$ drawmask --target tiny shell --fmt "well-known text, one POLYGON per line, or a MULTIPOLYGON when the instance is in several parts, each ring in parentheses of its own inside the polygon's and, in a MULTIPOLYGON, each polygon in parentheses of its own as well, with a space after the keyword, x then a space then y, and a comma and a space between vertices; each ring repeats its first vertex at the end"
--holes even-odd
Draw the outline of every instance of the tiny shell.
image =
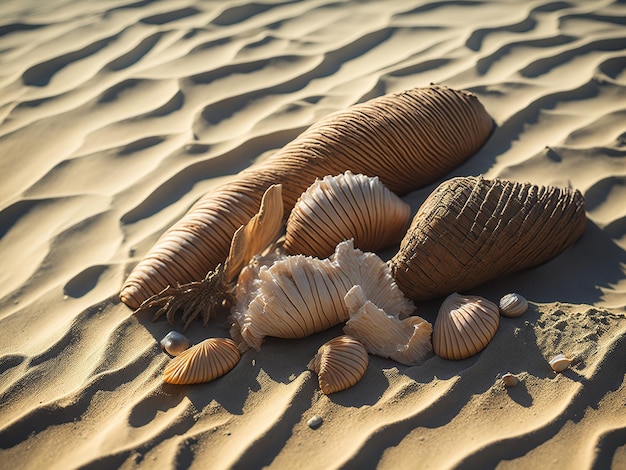
POLYGON ((519 378, 515 375, 511 373, 507 373, 502 376, 502 380, 505 386, 508 387, 514 387, 518 385, 520 381, 519 382, 519 378))
POLYGON ((440 307, 433 331, 433 349, 436 354, 445 359, 465 359, 484 349, 494 336, 499 326, 499 310, 495 304, 481 297, 475 296, 462 296, 457 293, 453 293, 446 298, 440 307))
POLYGON ((551 368, 556 372, 561 372, 567 369, 573 361, 573 357, 562 355, 564 354, 559 354, 553 358, 549 362, 551 368))
POLYGON ((230 338, 211 338, 201 342, 186 350, 169 362, 164 371, 164 381, 171 384, 192 384, 208 382, 225 374, 235 366, 240 358, 240 353, 235 343, 230 338))
POLYGON ((318 374, 318 379, 320 388, 324 394, 329 394, 344 390, 353 386, 362 378, 366 371, 369 361, 368 353, 362 344, 350 336, 345 335, 333 339, 321 346, 315 356, 308 364, 308 368, 318 374))
POLYGON ((525 298, 519 294, 515 293, 509 293, 502 297, 499 302, 499 309, 501 315, 507 317, 512 317, 510 318, 521 316, 528 308, 528 304, 525 298))
POLYGON ((160 342, 162 349, 172 356, 177 356, 187 349, 188 349, 190 343, 188 338, 182 334, 176 331, 170 331, 160 342))

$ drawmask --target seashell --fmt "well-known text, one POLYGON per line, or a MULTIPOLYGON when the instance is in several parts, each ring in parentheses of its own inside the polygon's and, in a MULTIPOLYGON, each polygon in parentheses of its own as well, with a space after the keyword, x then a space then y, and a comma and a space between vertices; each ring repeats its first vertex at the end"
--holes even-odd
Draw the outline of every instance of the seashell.
POLYGON ((319 386, 324 394, 329 394, 344 390, 353 386, 362 378, 366 371, 369 361, 369 356, 364 346, 354 338, 345 335, 333 339, 322 345, 307 367, 318 375, 319 386))
POLYGON ((550 367, 556 372, 562 372, 570 366, 574 359, 573 357, 562 354, 558 354, 558 355, 552 358, 549 362, 550 367))
POLYGON ((189 348, 190 343, 188 338, 182 334, 178 332, 174 331, 170 331, 160 342, 162 349, 172 356, 177 356, 185 350, 189 348))
POLYGON ((524 297, 519 294, 515 293, 509 293, 502 297, 499 302, 499 309, 501 315, 507 317, 512 317, 511 318, 520 316, 528 309, 528 305, 527 301, 524 297))
POLYGON ((479 352, 486 347, 496 333, 499 323, 499 314, 498 307, 490 301, 478 296, 462 296, 457 293, 453 293, 446 298, 440 307, 433 331, 433 351, 439 356, 445 359, 465 359, 479 352))
MULTIPOLYGON (((245 170, 205 195, 176 223, 166 231, 131 272, 121 290, 120 300, 135 309, 146 299, 170 286, 200 280, 226 259, 234 232, 257 212, 263 192, 272 184, 282 184, 285 213, 289 213, 300 196, 316 179, 329 175, 337 175, 349 169, 355 173, 378 176, 387 188, 399 195, 430 184, 466 160, 480 148, 492 132, 493 121, 474 94, 441 86, 431 86, 378 97, 333 114, 317 122, 291 142, 262 163, 245 170)), ((138 209, 122 216, 122 224, 133 223, 142 211, 138 209)), ((257 152, 255 142, 250 142, 250 150, 257 152)))
POLYGON ((164 371, 164 381, 171 384, 194 384, 208 382, 228 373, 238 362, 240 358, 240 353, 235 343, 230 338, 209 338, 184 351, 169 362, 164 371))
POLYGON ((258 350, 265 336, 285 338, 302 338, 344 322, 350 317, 344 302, 344 296, 353 285, 360 284, 367 298, 379 305, 391 314, 404 317, 413 311, 414 306, 397 287, 390 274, 388 266, 375 253, 366 253, 354 248, 352 240, 347 240, 337 245, 335 252, 331 258, 321 259, 301 255, 276 257, 270 257, 268 266, 258 258, 246 268, 243 283, 238 283, 235 293, 238 302, 231 310, 232 327, 230 332, 242 351, 250 347, 258 350))
POLYGON ((330 256, 334 251, 337 244, 348 239, 353 239, 355 247, 367 251, 377 251, 399 242, 405 233, 410 221, 411 211, 410 206, 384 186, 377 177, 370 177, 360 174, 356 175, 348 171, 338 176, 327 176, 322 179, 317 179, 299 198, 291 212, 286 227, 285 248, 288 253, 322 257, 330 256))
POLYGON ((416 214, 398 252, 390 262, 393 274, 399 287, 413 300, 424 300, 469 289, 495 277, 535 266, 547 261, 574 243, 584 232, 586 221, 583 195, 578 191, 553 187, 543 187, 502 180, 487 180, 481 177, 458 177, 444 182, 428 197, 416 214))
POLYGON ((502 380, 505 386, 511 388, 509 387, 514 387, 518 385, 520 381, 519 378, 515 375, 511 373, 507 373, 502 376, 502 380))
POLYGON ((432 349, 431 337, 432 327, 430 323, 418 316, 412 316, 401 320, 398 316, 389 315, 366 298, 360 286, 355 285, 346 293, 344 300, 350 314, 350 318, 344 327, 344 332, 361 341, 369 353, 394 360, 404 365, 416 365, 422 362, 432 349))

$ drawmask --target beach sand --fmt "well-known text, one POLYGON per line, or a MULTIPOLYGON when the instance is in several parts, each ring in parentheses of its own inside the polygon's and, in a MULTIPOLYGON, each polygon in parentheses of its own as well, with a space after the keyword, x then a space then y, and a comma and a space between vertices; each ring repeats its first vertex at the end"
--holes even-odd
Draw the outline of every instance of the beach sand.
MULTIPOLYGON (((0 467, 16 469, 119 468, 496 468, 626 468, 626 3, 608 0, 532 1, 260 1, 59 1, 7 0, 0 7, 0 467), (439 182, 452 176, 471 175, 577 188, 585 195, 588 225, 577 244, 541 266, 489 282, 467 292, 496 302, 504 294, 517 291, 529 300, 530 308, 521 318, 502 318, 497 335, 485 350, 464 361, 448 361, 432 355, 420 366, 409 367, 373 355, 364 378, 353 388, 326 397, 306 365, 322 343, 342 333, 341 326, 300 340, 267 339, 259 352, 249 350, 230 373, 208 384, 184 386, 163 384, 162 372, 169 359, 158 343, 173 326, 146 313, 136 315, 117 298, 127 274, 161 235, 203 194, 276 151, 322 116, 377 96, 432 83, 473 91, 497 124, 493 135, 478 153, 438 182, 404 196, 414 213, 439 182), (554 374, 546 362, 559 352, 577 357, 568 371, 554 374), (519 374, 521 384, 506 389, 500 379, 505 372, 519 374), (323 420, 316 430, 306 424, 315 415, 323 420)), ((205 328, 198 321, 186 332, 193 344, 212 336, 228 336, 227 318, 216 318, 205 328)), ((416 313, 434 323, 440 299, 417 304, 416 313)))

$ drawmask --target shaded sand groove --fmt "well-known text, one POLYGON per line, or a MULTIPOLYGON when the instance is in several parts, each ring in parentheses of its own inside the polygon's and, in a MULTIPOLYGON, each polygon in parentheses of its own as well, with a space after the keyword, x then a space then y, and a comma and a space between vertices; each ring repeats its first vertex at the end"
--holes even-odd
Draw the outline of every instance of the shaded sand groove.
MULTIPOLYGON (((0 273, 0 459, 6 468, 251 468, 405 468, 420 463, 420 468, 626 468, 626 326, 626 5, 612 0, 450 1, 408 0, 333 2, 327 0, 283 1, 109 0, 105 2, 38 1, 3 1, 0 8, 0 273), (164 385, 161 374, 168 359, 157 343, 173 327, 146 314, 134 316, 116 297, 128 273, 164 231, 200 197, 244 169, 260 163, 319 118, 358 102, 432 82, 474 92, 498 125, 488 142, 477 154, 447 176, 480 175, 578 188, 585 196, 589 223, 583 237, 571 248, 543 266, 492 281, 470 292, 497 301, 505 292, 518 291, 530 301, 531 309, 519 319, 504 318, 492 343, 478 355, 458 363, 431 356, 420 366, 408 367, 374 356, 364 377, 354 388, 325 397, 306 366, 321 344, 342 333, 340 326, 298 341, 267 339, 260 352, 248 351, 230 373, 214 382, 195 386, 164 385), (575 354, 578 360, 563 374, 552 373, 546 362, 557 353, 575 354), (521 385, 506 390, 499 379, 506 371, 520 375, 521 385), (315 415, 324 421, 315 431, 306 422, 315 415)), ((204 328, 198 324, 188 332, 193 344, 211 336, 228 336, 223 317, 204 328)), ((415 212, 439 181, 403 197, 415 212)), ((419 315, 434 323, 439 300, 417 305, 419 315)))

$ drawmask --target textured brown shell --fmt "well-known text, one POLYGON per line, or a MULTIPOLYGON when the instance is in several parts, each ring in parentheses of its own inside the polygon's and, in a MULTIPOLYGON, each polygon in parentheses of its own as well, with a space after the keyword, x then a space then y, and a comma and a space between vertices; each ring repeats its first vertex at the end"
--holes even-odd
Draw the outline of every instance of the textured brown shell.
POLYGON ((493 303, 479 296, 462 296, 454 292, 446 298, 440 307, 433 331, 433 351, 442 358, 458 360, 467 358, 479 352, 487 346, 497 331, 499 324, 499 314, 498 307, 493 303))
POLYGON ((369 362, 369 356, 364 346, 354 338, 345 335, 333 339, 321 346, 315 356, 308 364, 308 368, 318 374, 318 380, 320 388, 324 394, 329 394, 344 390, 353 386, 365 375, 369 362))
POLYGON ((230 338, 210 338, 199 343, 184 351, 169 362, 164 371, 164 381, 171 384, 194 384, 208 382, 228 373, 238 362, 240 358, 240 353, 235 343, 230 338))
POLYGON ((499 276, 538 265, 549 260, 574 243, 584 232, 586 221, 583 196, 576 190, 545 187, 502 180, 489 180, 478 177, 460 177, 443 182, 426 200, 416 214, 398 252, 390 262, 393 275, 399 287, 413 300, 424 300, 466 290, 499 276))
POLYGON ((355 247, 367 251, 378 251, 398 242, 403 238, 410 221, 411 211, 410 206, 384 186, 377 177, 370 177, 348 171, 340 175, 326 177, 317 180, 301 195, 289 216, 286 227, 285 249, 288 253, 322 257, 330 256, 334 251, 337 244, 347 239, 353 239, 355 247))
POLYGON ((138 307, 144 300, 167 286, 203 279, 206 274, 226 259, 234 232, 257 212, 263 192, 272 184, 282 184, 285 213, 289 213, 299 197, 317 178, 340 174, 348 170, 379 178, 386 187, 400 195, 431 183, 467 159, 481 147, 492 131, 493 122, 474 94, 444 87, 432 86, 379 97, 331 115, 319 121, 263 163, 246 170, 200 199, 179 221, 166 231, 129 275, 120 293, 121 301, 133 308, 138 307))

